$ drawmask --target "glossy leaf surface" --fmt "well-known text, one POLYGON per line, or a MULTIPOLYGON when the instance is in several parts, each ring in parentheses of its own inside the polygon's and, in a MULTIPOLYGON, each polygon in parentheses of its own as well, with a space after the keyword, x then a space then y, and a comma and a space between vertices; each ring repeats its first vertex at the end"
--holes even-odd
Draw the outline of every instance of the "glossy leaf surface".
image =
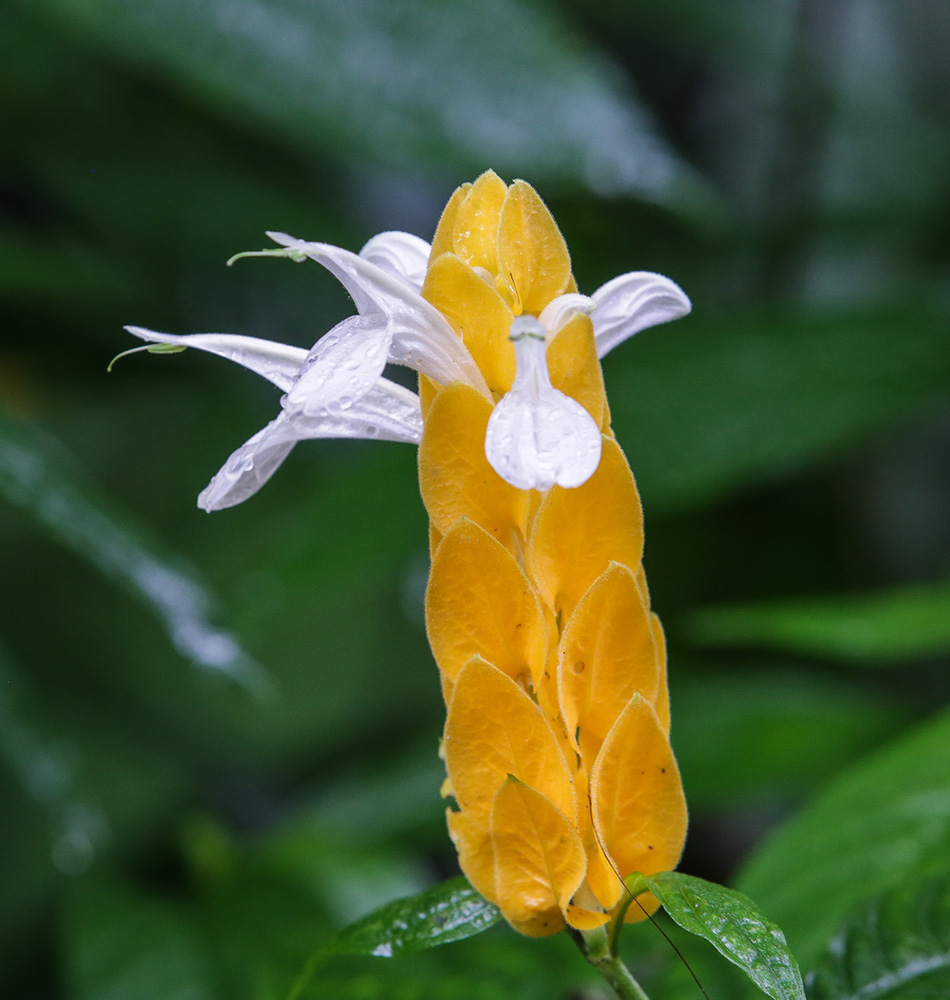
POLYGON ((676 872, 664 872, 643 880, 673 919, 680 927, 709 941, 721 954, 743 970, 772 1000, 804 1000, 805 994, 800 972, 780 929, 764 916, 752 900, 740 893, 720 885, 676 872))
POLYGON ((950 994, 950 878, 945 871, 908 880, 888 893, 870 900, 851 913, 833 940, 827 953, 809 977, 809 996, 815 1000, 910 1000, 923 997, 938 997, 950 994))
POLYGON ((832 782, 816 800, 773 835, 751 859, 737 885, 780 923, 803 967, 809 969, 827 945, 845 914, 863 899, 894 885, 937 859, 946 860, 950 846, 950 715, 944 713, 903 738, 895 741, 832 782))
POLYGON ((487 930, 501 919, 498 909, 478 894, 462 876, 445 882, 414 897, 389 903, 350 926, 324 947, 322 954, 358 954, 388 957, 412 954, 429 948, 463 939, 487 930))

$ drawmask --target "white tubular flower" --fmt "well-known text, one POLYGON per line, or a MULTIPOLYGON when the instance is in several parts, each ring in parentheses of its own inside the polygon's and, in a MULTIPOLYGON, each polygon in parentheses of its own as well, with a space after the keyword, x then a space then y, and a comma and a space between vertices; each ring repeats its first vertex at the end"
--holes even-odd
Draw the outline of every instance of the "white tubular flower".
POLYGON ((257 338, 223 334, 171 335, 136 327, 125 328, 147 342, 197 348, 234 361, 263 376, 284 391, 280 415, 235 451, 199 497, 199 505, 208 511, 236 505, 254 494, 273 474, 298 440, 317 438, 367 438, 419 443, 423 423, 417 395, 381 376, 387 361, 408 365, 441 381, 464 379, 487 394, 487 387, 471 356, 440 313, 419 296, 430 246, 411 234, 389 232, 372 238, 358 255, 326 244, 307 243, 275 233, 275 240, 288 249, 261 253, 318 260, 339 278, 355 301, 359 314, 341 322, 315 344, 310 351, 257 338))
MULTIPOLYGON (((303 254, 324 266, 345 286, 362 317, 380 316, 386 321, 356 337, 347 338, 350 359, 355 361, 360 372, 381 374, 386 361, 412 368, 442 384, 457 380, 465 381, 488 396, 487 384, 471 355, 440 312, 418 294, 403 277, 361 256, 328 244, 302 241, 281 233, 268 232, 269 237, 295 254, 303 254), (370 340, 380 349, 384 343, 387 348, 380 364, 380 350, 369 351, 367 344, 370 340)), ((413 265, 392 239, 386 248, 387 261, 395 254, 403 263, 405 273, 412 273, 413 265)), ((378 243, 369 253, 378 259, 382 254, 378 243)), ((342 363, 343 351, 334 354, 334 363, 342 363)))
MULTIPOLYGON (((547 332, 538 318, 523 314, 512 322, 510 337, 515 347, 517 367, 513 387, 495 406, 488 423, 485 442, 486 457, 490 465, 507 482, 519 489, 548 490, 555 484, 568 488, 577 487, 589 479, 599 464, 601 453, 601 433, 590 414, 578 403, 552 386, 547 366, 546 349, 547 332)), ((568 317, 565 312, 560 317, 563 322, 568 317)))
POLYGON ((431 247, 426 241, 412 234, 396 231, 387 231, 379 234, 371 238, 360 251, 359 256, 402 279, 415 292, 420 292, 425 279, 431 247))
POLYGON ((677 284, 664 276, 650 272, 631 272, 616 277, 599 288, 592 297, 596 307, 591 314, 599 358, 630 337, 644 329, 671 321, 686 315, 691 311, 691 301, 677 284))
MULTIPOLYGON (((223 334, 171 335, 127 325, 126 330, 146 341, 199 349, 232 360, 261 375, 285 392, 280 415, 235 451, 199 497, 198 505, 208 511, 234 506, 251 496, 266 483, 299 440, 323 438, 362 438, 418 444, 423 428, 418 396, 411 391, 382 377, 351 398, 340 393, 339 386, 331 383, 325 396, 320 394, 327 384, 310 360, 323 340, 309 353, 304 349, 251 337, 223 334)), ((362 321, 358 316, 339 324, 327 337, 353 321, 362 321)))
POLYGON ((311 416, 284 408, 279 416, 234 452, 198 497, 198 506, 209 512, 237 505, 257 492, 271 477, 299 440, 323 438, 365 438, 418 444, 422 431, 422 419, 417 396, 409 390, 385 379, 379 379, 375 386, 348 411, 311 416))

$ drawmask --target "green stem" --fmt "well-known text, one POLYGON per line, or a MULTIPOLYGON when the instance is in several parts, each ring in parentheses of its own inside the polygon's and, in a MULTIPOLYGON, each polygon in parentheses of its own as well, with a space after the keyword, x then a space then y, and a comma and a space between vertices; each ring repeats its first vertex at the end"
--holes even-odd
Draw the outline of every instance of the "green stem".
POLYGON ((598 970, 620 1000, 649 1000, 649 997, 621 960, 611 949, 609 937, 604 927, 591 931, 572 932, 572 936, 588 962, 598 970))

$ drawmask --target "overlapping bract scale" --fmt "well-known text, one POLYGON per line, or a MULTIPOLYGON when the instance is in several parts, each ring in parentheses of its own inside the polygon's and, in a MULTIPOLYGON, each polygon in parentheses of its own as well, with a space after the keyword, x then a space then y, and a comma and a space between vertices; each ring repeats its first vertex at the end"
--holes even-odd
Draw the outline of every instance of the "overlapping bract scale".
POLYGON ((467 518, 462 518, 440 541, 432 563, 426 595, 426 616, 429 642, 440 670, 453 684, 464 665, 479 654, 524 687, 537 686, 548 652, 547 628, 539 600, 526 574, 512 553, 486 531, 467 518))
POLYGON ((632 568, 640 566, 643 547, 642 508, 634 480, 624 455, 616 441, 604 436, 601 461, 594 475, 578 488, 570 490, 555 486, 542 501, 534 521, 526 552, 528 571, 548 605, 565 619, 596 578, 614 561, 632 568))

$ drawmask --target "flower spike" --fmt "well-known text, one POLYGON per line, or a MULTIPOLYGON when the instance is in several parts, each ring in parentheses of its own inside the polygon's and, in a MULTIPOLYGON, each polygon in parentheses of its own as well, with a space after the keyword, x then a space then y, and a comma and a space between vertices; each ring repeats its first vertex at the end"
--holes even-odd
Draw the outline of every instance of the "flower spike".
POLYGON ((568 927, 585 933, 602 926, 613 942, 623 921, 639 919, 659 904, 647 891, 632 908, 624 881, 637 871, 649 875, 676 866, 686 836, 686 807, 670 741, 664 634, 651 607, 642 564, 642 512, 634 478, 611 427, 599 358, 639 330, 686 315, 691 304, 678 285, 660 275, 638 271, 615 278, 588 297, 577 292, 565 241, 539 195, 522 180, 509 186, 490 171, 451 197, 430 245, 409 234, 388 231, 370 239, 359 253, 271 232, 279 248, 240 255, 313 259, 338 277, 357 308, 308 349, 215 332, 179 336, 128 326, 129 332, 153 346, 197 348, 235 361, 269 380, 283 392, 279 415, 235 450, 198 498, 205 511, 231 507, 259 491, 301 439, 335 437, 369 438, 419 444, 420 491, 430 520, 431 569, 426 596, 426 624, 448 710, 443 743, 449 832, 468 880, 523 934, 542 937, 568 927), (419 396, 382 376, 393 362, 419 372, 419 396))

